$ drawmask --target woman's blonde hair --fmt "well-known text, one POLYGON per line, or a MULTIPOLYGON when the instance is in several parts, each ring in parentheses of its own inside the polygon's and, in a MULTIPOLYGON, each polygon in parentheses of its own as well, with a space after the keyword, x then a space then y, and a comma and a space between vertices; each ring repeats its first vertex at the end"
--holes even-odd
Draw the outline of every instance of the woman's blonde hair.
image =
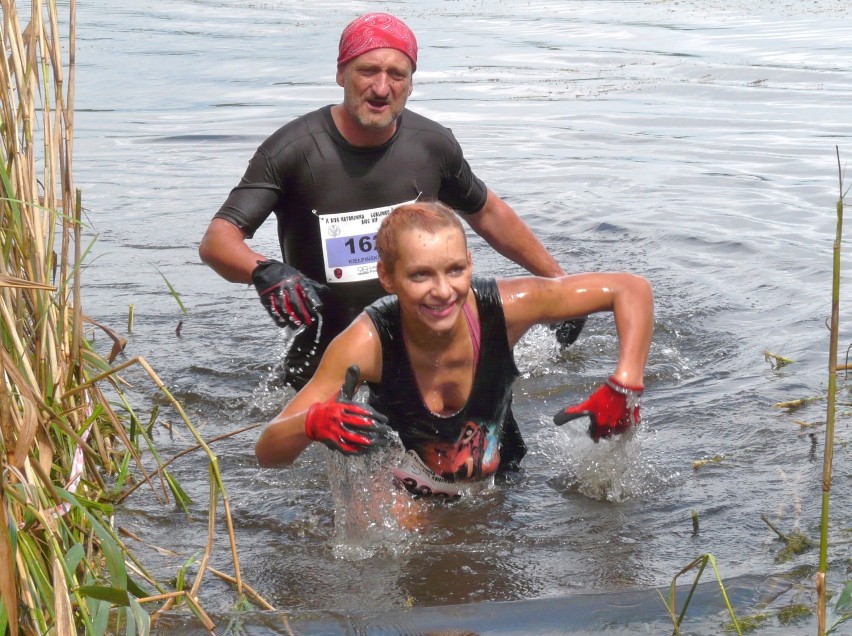
POLYGON ((401 233, 407 230, 414 229, 432 233, 442 229, 454 227, 460 231, 467 247, 464 229, 455 212, 449 207, 438 201, 424 201, 403 205, 396 208, 385 218, 380 227, 376 240, 378 254, 386 269, 392 271, 399 257, 398 246, 398 238, 401 233))

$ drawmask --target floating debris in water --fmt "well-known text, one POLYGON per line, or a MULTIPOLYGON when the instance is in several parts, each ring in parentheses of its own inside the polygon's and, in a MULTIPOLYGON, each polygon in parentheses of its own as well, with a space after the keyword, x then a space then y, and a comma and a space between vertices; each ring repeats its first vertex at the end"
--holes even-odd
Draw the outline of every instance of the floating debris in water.
POLYGON ((781 408, 790 411, 796 410, 802 407, 825 398, 825 396, 813 396, 811 397, 803 398, 777 403, 773 405, 776 408, 781 408))
POLYGON ((765 613, 760 613, 747 616, 742 616, 737 619, 739 627, 739 630, 733 622, 728 622, 723 625, 723 629, 725 632, 736 633, 742 633, 753 632, 761 625, 770 619, 770 615, 765 613))
POLYGON ((716 463, 720 463, 724 460, 724 456, 720 454, 716 454, 711 457, 698 460, 694 461, 692 465, 693 469, 696 470, 700 468, 709 464, 716 463))
POLYGON ((803 553, 813 546, 811 539, 797 529, 788 534, 782 532, 774 525, 769 520, 765 514, 760 517, 778 536, 786 545, 776 556, 775 560, 779 563, 783 563, 788 561, 793 557, 803 553))
POLYGON ((798 425, 801 429, 805 429, 824 425, 825 421, 808 422, 808 421, 798 419, 793 422, 798 425))
POLYGON ((764 356, 766 361, 771 365, 773 369, 778 369, 790 364, 794 364, 794 360, 790 359, 768 351, 764 351, 764 356))
POLYGON ((778 620, 783 625, 795 624, 805 618, 809 617, 813 614, 813 610, 809 606, 802 604, 794 604, 781 608, 778 613, 778 620))

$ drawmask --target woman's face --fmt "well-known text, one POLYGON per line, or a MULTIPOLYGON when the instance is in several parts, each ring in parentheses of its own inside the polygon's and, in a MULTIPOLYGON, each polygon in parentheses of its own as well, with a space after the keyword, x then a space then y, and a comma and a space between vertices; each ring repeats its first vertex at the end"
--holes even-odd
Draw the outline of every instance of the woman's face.
POLYGON ((387 291, 398 295, 402 312, 407 321, 416 320, 433 331, 444 332, 450 330, 455 324, 470 289, 471 261, 463 234, 457 227, 442 228, 434 233, 412 228, 401 232, 397 241, 399 256, 392 272, 385 271, 380 262, 379 272, 381 281, 387 291))

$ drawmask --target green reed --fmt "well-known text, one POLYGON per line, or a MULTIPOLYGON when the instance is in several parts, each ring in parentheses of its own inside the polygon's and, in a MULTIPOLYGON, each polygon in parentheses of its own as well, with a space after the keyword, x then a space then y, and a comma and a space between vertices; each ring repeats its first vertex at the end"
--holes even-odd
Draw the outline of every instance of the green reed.
POLYGON ((839 330, 841 253, 844 196, 849 190, 844 191, 843 172, 840 160, 839 148, 836 148, 839 184, 839 196, 836 205, 837 222, 836 227, 836 235, 833 247, 833 270, 830 333, 828 401, 826 423, 822 485, 822 505, 819 554, 819 565, 816 577, 818 635, 823 636, 826 632, 826 618, 827 596, 826 584, 828 543, 829 504, 831 485, 834 437, 837 366, 838 334, 839 330))
POLYGON ((660 593, 661 598, 673 623, 673 636, 681 635, 680 627, 688 609, 689 605, 703 573, 709 562, 715 574, 720 588, 720 592, 731 619, 732 630, 742 636, 742 632, 726 592, 722 578, 717 567, 715 557, 708 553, 698 557, 683 568, 673 577, 670 586, 668 600, 660 593), (676 592, 678 578, 682 575, 697 568, 698 570, 679 614, 677 611, 676 592))

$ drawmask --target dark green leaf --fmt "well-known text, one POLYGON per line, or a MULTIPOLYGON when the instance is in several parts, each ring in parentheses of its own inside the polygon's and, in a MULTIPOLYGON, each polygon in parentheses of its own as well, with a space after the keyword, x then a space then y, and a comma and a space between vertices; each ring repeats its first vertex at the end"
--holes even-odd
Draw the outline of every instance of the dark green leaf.
POLYGON ((129 606, 130 598, 128 591, 113 587, 90 585, 92 586, 82 586, 76 589, 77 592, 84 596, 108 602, 117 606, 129 606))
POLYGON ((176 501, 187 514, 189 513, 188 507, 192 502, 192 500, 168 471, 164 470, 163 473, 166 480, 174 496, 176 501))

